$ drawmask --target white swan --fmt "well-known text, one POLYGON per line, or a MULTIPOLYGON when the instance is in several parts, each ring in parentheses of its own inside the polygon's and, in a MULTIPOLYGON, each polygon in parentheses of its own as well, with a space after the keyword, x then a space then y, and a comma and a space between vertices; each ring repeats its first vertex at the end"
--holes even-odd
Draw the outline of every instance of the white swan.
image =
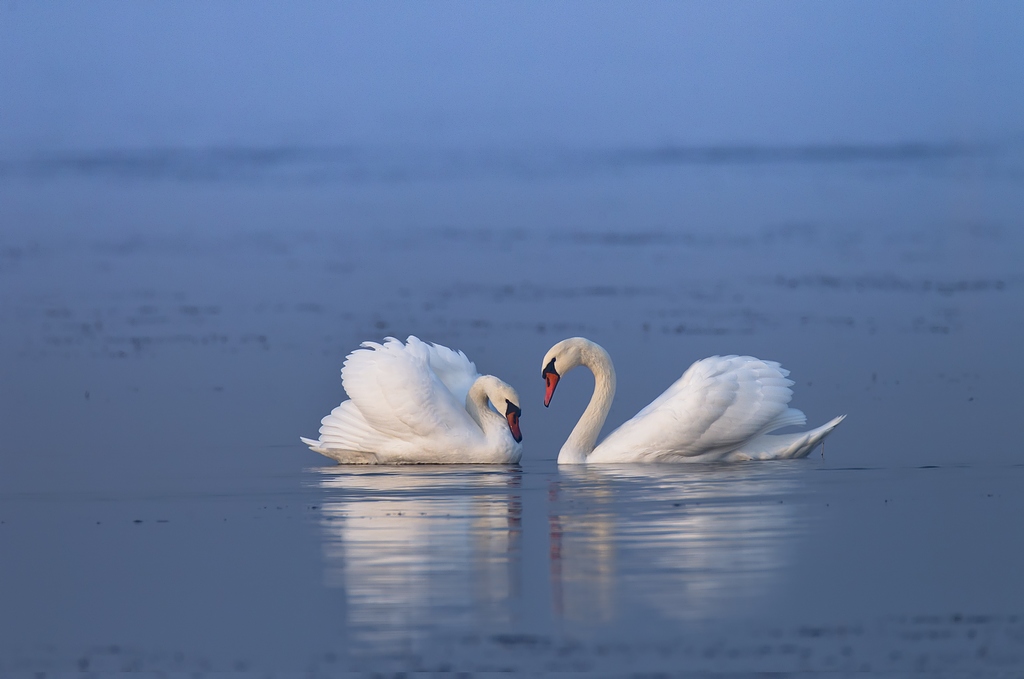
POLYGON ((347 356, 342 371, 343 386, 350 399, 343 402, 322 420, 319 440, 301 438, 311 449, 344 464, 390 464, 517 463, 521 457, 520 408, 518 395, 512 387, 495 377, 478 374, 475 366, 464 354, 436 344, 429 345, 411 335, 405 344, 391 336, 382 344, 367 342, 347 356))
POLYGON ((657 399, 606 437, 600 445, 595 445, 610 408, 615 390, 615 374, 610 357, 604 349, 586 338, 571 338, 553 345, 542 361, 542 375, 546 381, 545 407, 549 405, 561 375, 580 365, 588 367, 595 375, 595 388, 591 401, 558 454, 559 464, 651 462, 695 462, 780 459, 806 457, 846 416, 839 416, 815 430, 793 434, 768 435, 781 427, 806 424, 806 417, 801 411, 787 407, 792 395, 788 373, 777 363, 746 356, 715 356, 697 361, 657 399))

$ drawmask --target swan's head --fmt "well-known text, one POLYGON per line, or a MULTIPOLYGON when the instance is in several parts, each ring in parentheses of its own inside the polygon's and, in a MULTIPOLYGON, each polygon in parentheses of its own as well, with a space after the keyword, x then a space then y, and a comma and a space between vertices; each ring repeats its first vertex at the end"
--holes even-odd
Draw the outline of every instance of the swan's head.
POLYGON ((582 364, 582 351, 593 343, 583 338, 576 337, 564 340, 554 345, 546 354, 542 363, 542 376, 546 383, 546 389, 544 401, 545 407, 549 406, 560 377, 570 370, 582 364))
POLYGON ((500 384, 498 389, 497 400, 491 397, 492 403, 500 412, 504 412, 511 433, 514 439, 517 443, 522 441, 522 436, 519 422, 521 414, 520 400, 518 395, 514 388, 507 384, 499 380, 500 384))
POLYGON ((496 377, 489 375, 478 377, 478 381, 492 407, 505 417, 510 431, 516 443, 521 442, 522 438, 519 421, 521 416, 520 399, 515 389, 508 384, 496 377))

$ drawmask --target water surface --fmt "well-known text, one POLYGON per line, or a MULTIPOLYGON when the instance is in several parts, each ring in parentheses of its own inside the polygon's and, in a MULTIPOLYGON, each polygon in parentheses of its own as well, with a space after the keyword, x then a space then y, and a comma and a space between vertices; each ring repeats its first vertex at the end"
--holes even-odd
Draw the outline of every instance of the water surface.
POLYGON ((0 249, 0 403, 3 431, 0 453, 0 666, 4 671, 437 669, 777 671, 1016 672, 1024 662, 1021 511, 1024 458, 1013 422, 1019 414, 1023 198, 1018 150, 1008 147, 927 153, 807 151, 550 153, 458 159, 394 155, 354 172, 351 156, 211 154, 50 159, 3 166, 0 249), (593 387, 582 372, 567 376, 551 409, 541 407, 540 359, 551 343, 581 333, 605 345, 616 362, 620 388, 608 422, 613 427, 645 405, 700 356, 741 352, 783 362, 795 380, 795 402, 814 426, 842 412, 850 416, 811 458, 799 461, 704 466, 559 469, 553 459, 593 387), (510 381, 523 397, 524 460, 521 466, 344 469, 298 443, 343 396, 338 373, 343 357, 363 340, 412 334, 465 350, 481 369, 510 381))

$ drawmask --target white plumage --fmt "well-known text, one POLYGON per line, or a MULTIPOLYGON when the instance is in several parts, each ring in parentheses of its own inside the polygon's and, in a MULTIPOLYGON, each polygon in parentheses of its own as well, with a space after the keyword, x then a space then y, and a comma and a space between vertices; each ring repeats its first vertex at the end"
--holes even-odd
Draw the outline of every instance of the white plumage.
POLYGON ((300 439, 313 450, 344 464, 489 463, 516 463, 521 457, 518 420, 520 409, 518 394, 510 386, 493 376, 480 376, 472 362, 463 353, 410 336, 405 343, 389 337, 382 344, 367 342, 347 356, 342 371, 343 386, 350 399, 342 403, 323 419, 319 440, 300 439))
POLYGON ((545 356, 542 373, 549 384, 545 400, 546 406, 561 375, 579 365, 586 365, 595 374, 595 390, 590 404, 559 453, 558 463, 693 462, 796 458, 807 456, 846 416, 841 416, 814 430, 795 434, 771 435, 773 431, 788 426, 806 424, 803 412, 789 407, 792 394, 789 372, 776 363, 747 356, 715 356, 697 361, 658 398, 596 445, 596 440, 610 408, 615 389, 615 374, 609 355, 598 345, 583 338, 573 338, 556 344, 545 356))

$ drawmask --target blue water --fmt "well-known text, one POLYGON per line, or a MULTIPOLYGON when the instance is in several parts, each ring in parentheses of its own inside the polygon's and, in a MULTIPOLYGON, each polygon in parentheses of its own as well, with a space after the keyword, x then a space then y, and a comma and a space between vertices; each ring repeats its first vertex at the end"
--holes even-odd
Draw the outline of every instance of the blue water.
POLYGON ((272 5, 6 5, 0 15, 0 79, 0 672, 229 671, 244 673, 370 671, 790 672, 1016 674, 1024 664, 1024 551, 1020 525, 1024 458, 1019 436, 1024 238, 1024 155, 1021 144, 1019 10, 1008 4, 829 3, 771 7, 649 4, 641 12, 610 5, 327 6, 286 10, 272 5), (609 349, 619 378, 609 430, 651 401, 696 358, 737 352, 780 361, 794 377, 795 402, 814 426, 844 412, 849 418, 806 461, 675 467, 558 468, 554 458, 593 389, 585 373, 564 378, 552 408, 543 409, 539 361, 554 342, 583 334, 609 349), (522 466, 345 469, 299 444, 343 397, 338 369, 359 342, 409 334, 464 350, 482 371, 508 380, 524 398, 522 466))

